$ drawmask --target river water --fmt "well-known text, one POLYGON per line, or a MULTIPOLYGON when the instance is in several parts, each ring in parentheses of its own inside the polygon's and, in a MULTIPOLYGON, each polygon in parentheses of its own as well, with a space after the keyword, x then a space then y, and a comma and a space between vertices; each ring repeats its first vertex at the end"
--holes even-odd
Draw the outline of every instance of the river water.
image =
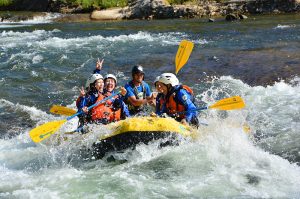
MULTIPOLYGON (((5 22, 0 24, 0 159, 0 198, 300 198, 300 120, 300 15, 278 15, 276 16, 253 16, 244 21, 234 22, 217 21, 209 24, 206 19, 141 21, 61 23, 51 22, 51 16, 19 23, 5 22), (115 161, 105 160, 85 161, 72 157, 77 146, 47 146, 34 144, 30 139, 28 132, 33 128, 43 123, 64 118, 50 114, 48 109, 54 104, 60 104, 74 108, 78 90, 94 69, 97 58, 104 58, 103 74, 110 73, 116 74, 120 85, 124 85, 130 78, 131 67, 136 63, 144 66, 146 73, 145 82, 151 83, 157 75, 163 72, 174 72, 174 61, 179 42, 184 39, 193 41, 195 46, 188 63, 183 67, 178 76, 181 82, 191 86, 196 94, 196 102, 199 107, 209 105, 225 97, 239 95, 245 100, 246 109, 225 112, 210 110, 199 113, 200 120, 208 124, 200 127, 198 131, 199 137, 196 141, 184 141, 178 146, 172 146, 157 150, 157 143, 139 146, 135 149, 113 154, 115 161), (250 133, 245 133, 241 127, 246 122, 250 127, 250 133)), ((70 125, 70 129, 77 124, 73 121, 70 125)))

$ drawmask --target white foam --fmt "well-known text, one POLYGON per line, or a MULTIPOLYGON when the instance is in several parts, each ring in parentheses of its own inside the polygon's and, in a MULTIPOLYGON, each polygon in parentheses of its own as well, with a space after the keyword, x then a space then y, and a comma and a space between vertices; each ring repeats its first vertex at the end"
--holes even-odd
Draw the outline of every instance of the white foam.
POLYGON ((44 40, 52 36, 52 34, 58 31, 58 30, 49 31, 41 30, 35 30, 31 32, 6 31, 2 31, 0 34, 1 38, 0 43, 0 47, 6 50, 13 48, 19 48, 24 47, 26 51, 25 54, 29 52, 26 52, 33 47, 39 47, 35 45, 44 40))
MULTIPOLYGON (((39 197, 43 197, 45 193, 61 198, 68 196, 72 197, 77 186, 83 187, 88 182, 90 190, 95 190, 97 198, 112 195, 118 197, 125 193, 109 189, 111 183, 127 190, 130 197, 139 197, 142 193, 145 198, 167 197, 177 197, 182 198, 202 196, 221 198, 223 197, 288 198, 299 195, 300 179, 300 167, 277 155, 271 154, 275 151, 282 151, 291 146, 298 146, 299 142, 291 136, 298 135, 298 128, 300 89, 299 78, 294 78, 291 83, 280 81, 271 86, 250 86, 239 80, 226 76, 219 78, 213 78, 212 82, 207 82, 210 88, 197 96, 197 100, 204 100, 207 104, 212 104, 222 97, 228 97, 239 94, 246 101, 246 109, 223 112, 211 109, 206 111, 206 121, 210 124, 206 126, 201 126, 198 131, 199 137, 196 141, 184 141, 178 146, 169 146, 158 150, 158 142, 137 146, 135 150, 127 150, 123 153, 111 153, 118 160, 126 159, 127 163, 112 165, 104 161, 91 163, 82 163, 81 170, 70 167, 68 159, 78 147, 91 144, 101 135, 105 135, 110 132, 103 126, 90 126, 96 133, 80 142, 74 142, 59 146, 46 146, 40 145, 36 147, 31 143, 27 132, 9 140, 1 140, 0 147, 0 170, 8 175, 3 179, 13 179, 10 186, 0 183, 0 188, 11 196, 18 197, 22 194, 28 196, 32 194, 39 197), (253 133, 259 130, 271 136, 276 135, 281 137, 273 137, 277 142, 284 141, 280 144, 272 146, 271 150, 265 149, 252 140, 243 130, 242 125, 245 121, 249 123, 253 133), (36 166, 40 173, 28 175, 26 171, 29 162, 38 162, 42 164, 36 166), (47 166, 56 169, 46 169, 47 166), (99 191, 99 185, 104 188, 99 191), (27 180, 22 180, 23 176, 27 180), (284 128, 288 129, 287 133, 284 128)), ((56 117, 47 114, 32 107, 17 105, 19 109, 28 112, 38 118, 34 121, 42 122, 51 121, 56 117)), ((70 131, 76 124, 76 120, 72 120, 62 127, 61 131, 70 131)), ((6 100, 0 100, 0 107, 7 106, 11 107, 17 106, 6 100)), ((83 189, 78 189, 79 194, 83 194, 83 189)), ((87 197, 94 197, 89 191, 87 197)), ((276 141, 268 140, 272 145, 276 141)), ((73 102, 69 107, 76 107, 73 102)))
POLYGON ((35 107, 31 107, 23 105, 17 104, 15 104, 9 101, 4 99, 0 99, 0 107, 7 107, 5 106, 11 107, 15 109, 20 110, 29 114, 31 120, 35 121, 39 121, 39 123, 43 123, 44 122, 53 120, 58 119, 60 118, 52 115, 50 115, 43 111, 39 110, 35 107))
POLYGON ((44 15, 36 16, 35 15, 32 19, 24 20, 17 21, 17 22, 4 19, 3 22, 0 23, 0 28, 2 27, 6 27, 4 28, 10 27, 10 28, 23 26, 27 26, 37 24, 42 24, 49 23, 53 22, 53 20, 62 16, 62 14, 58 13, 45 13, 44 15), (3 26, 2 25, 3 23, 3 26))
MULTIPOLYGON (((96 44, 98 49, 99 48, 103 49, 109 43, 118 46, 123 43, 134 42, 150 43, 150 45, 155 42, 155 44, 159 43, 163 45, 178 45, 179 43, 186 36, 181 33, 172 32, 168 33, 157 33, 159 34, 145 32, 141 31, 137 33, 126 35, 111 36, 105 37, 101 35, 97 35, 85 37, 69 38, 62 38, 53 36, 53 34, 59 30, 48 31, 42 30, 36 30, 32 32, 25 32, 3 31, 1 34, 3 43, 0 42, 0 44, 4 49, 8 48, 25 47, 45 48, 66 49, 89 48, 91 44, 96 44)), ((197 44, 202 44, 209 43, 205 40, 197 39, 192 41, 197 44)))
POLYGON ((32 63, 35 64, 41 63, 43 60, 44 59, 42 55, 35 55, 32 59, 32 63))
POLYGON ((28 25, 15 24, 13 23, 14 24, 10 23, 0 23, 0 29, 13 28, 21 27, 28 26, 28 25))
POLYGON ((27 24, 40 24, 49 23, 53 22, 53 20, 58 18, 62 16, 62 14, 58 13, 45 13, 45 15, 43 16, 34 16, 33 19, 32 19, 21 21, 18 23, 27 24))
POLYGON ((283 29, 294 28, 297 26, 295 24, 289 25, 283 25, 279 24, 273 29, 283 29))

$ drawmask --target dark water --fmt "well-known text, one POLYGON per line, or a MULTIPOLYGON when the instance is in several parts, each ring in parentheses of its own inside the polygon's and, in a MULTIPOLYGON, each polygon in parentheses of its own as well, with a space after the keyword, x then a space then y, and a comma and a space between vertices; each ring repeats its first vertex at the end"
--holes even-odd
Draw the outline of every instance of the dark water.
MULTIPOLYGON (((90 191, 89 198, 109 196, 113 191, 115 198, 140 198, 139 192, 144 192, 146 198, 178 197, 182 198, 209 197, 227 197, 291 198, 299 196, 300 170, 295 164, 299 164, 300 92, 299 82, 300 66, 300 15, 279 15, 277 16, 254 16, 244 21, 230 22, 218 20, 214 23, 208 23, 206 19, 145 21, 99 22, 77 23, 51 23, 29 22, 0 24, 0 140, 2 144, 0 160, 0 169, 10 179, 15 179, 12 186, 0 183, 0 197, 21 197, 23 192, 28 196, 32 192, 41 197, 45 195, 29 185, 24 191, 17 182, 20 177, 25 175, 33 185, 45 190, 45 194, 52 194, 58 198, 83 197, 86 190, 90 191), (179 73, 178 77, 182 83, 192 86, 196 94, 196 102, 198 106, 205 106, 225 97, 236 95, 242 96, 246 103, 246 108, 240 111, 226 112, 199 112, 199 117, 207 119, 210 124, 207 128, 198 130, 205 135, 202 142, 163 152, 153 152, 153 148, 143 148, 131 153, 139 155, 129 156, 129 163, 115 167, 104 163, 104 168, 93 165, 94 170, 84 171, 62 163, 60 151, 56 149, 47 150, 35 147, 28 135, 28 131, 39 124, 59 118, 48 113, 52 104, 68 105, 72 107, 81 87, 94 69, 97 58, 104 58, 103 74, 110 73, 116 74, 120 85, 124 85, 130 78, 131 67, 136 64, 144 65, 146 73, 146 81, 151 85, 156 76, 164 72, 175 72, 175 57, 179 42, 184 39, 191 40, 196 44, 188 62, 179 73), (253 137, 252 142, 230 125, 238 124, 246 122, 251 126, 253 137), (39 160, 41 176, 27 172, 29 165, 39 160), (45 177, 59 183, 37 185, 45 177), (153 165, 161 165, 163 171, 156 171, 153 165), (99 191, 95 181, 107 189, 99 191), (58 186, 64 179, 69 187, 58 186), (183 182, 187 183, 192 189, 187 191, 183 182), (134 183, 143 182, 145 186, 141 187, 134 183), (123 183, 118 180, 129 179, 123 183), (130 190, 124 196, 124 190, 130 190), (90 189, 83 184, 90 184, 90 189), (110 180, 115 183, 112 188, 110 180), (191 162, 187 167, 186 162, 191 162)), ((25 186, 27 182, 21 179, 21 185, 25 186)))

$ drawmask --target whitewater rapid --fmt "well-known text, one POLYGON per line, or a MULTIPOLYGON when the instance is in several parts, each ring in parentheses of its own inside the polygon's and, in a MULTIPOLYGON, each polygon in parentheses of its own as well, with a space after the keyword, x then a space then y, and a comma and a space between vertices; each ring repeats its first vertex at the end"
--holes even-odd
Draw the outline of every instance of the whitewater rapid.
MULTIPOLYGON (((278 16, 282 20, 276 21, 266 15, 242 22, 234 23, 219 22, 207 24, 200 20, 168 20, 144 22, 140 21, 117 22, 63 23, 56 23, 42 19, 36 23, 0 23, 0 173, 0 198, 249 198, 299 198, 300 176, 299 134, 300 124, 300 81, 297 75, 299 59, 299 21, 296 16, 278 16), (199 120, 208 125, 201 125, 198 131, 198 139, 194 141, 182 140, 179 146, 170 146, 159 149, 157 141, 147 145, 141 144, 133 150, 112 153, 100 160, 87 161, 78 156, 78 149, 93 142, 96 137, 91 137, 84 143, 74 143, 47 146, 33 143, 28 135, 30 130, 46 122, 64 119, 66 117, 49 114, 49 109, 54 103, 76 109, 75 101, 79 93, 78 90, 94 69, 97 58, 105 58, 103 73, 115 73, 121 86, 131 78, 130 69, 135 64, 142 64, 146 72, 145 81, 151 85, 156 76, 163 72, 174 72, 174 59, 179 41, 186 39, 194 42, 195 46, 188 62, 178 75, 181 82, 192 87, 196 96, 196 102, 199 107, 210 105, 223 98, 239 95, 245 100, 246 107, 240 110, 228 111, 207 110, 199 113, 199 120), (249 132, 244 130, 245 125, 250 128, 249 132), (111 161, 110 156, 114 157, 115 161, 111 161)), ((62 132, 75 130, 77 123, 76 118, 63 125, 62 132)), ((108 133, 104 126, 100 126, 96 131, 100 133, 108 133)))
MULTIPOLYGON (((201 114, 208 124, 199 128, 199 138, 196 142, 183 141, 180 146, 172 146, 159 149, 155 142, 149 145, 140 145, 134 150, 128 150, 123 153, 112 154, 117 161, 111 162, 106 159, 88 162, 78 159, 74 162, 74 154, 77 146, 50 146, 36 145, 30 140, 27 129, 15 137, 8 139, 1 139, 1 147, 0 166, 1 174, 0 193, 2 197, 21 197, 29 198, 42 197, 49 198, 82 197, 87 196, 92 198, 97 197, 143 197, 148 198, 181 197, 226 197, 293 198, 299 195, 300 170, 299 166, 276 154, 279 150, 288 153, 291 148, 298 147, 298 140, 294 139, 298 131, 298 122, 290 123, 299 116, 299 108, 293 111, 289 108, 281 109, 282 106, 296 107, 299 102, 299 79, 294 79, 294 83, 279 82, 267 87, 252 87, 239 80, 228 77, 221 77, 213 80, 209 89, 197 96, 197 100, 202 100, 209 104, 215 102, 210 100, 221 94, 226 97, 234 93, 242 96, 246 104, 246 108, 241 110, 222 112, 213 109, 201 114), (250 133, 244 132, 242 126, 246 121, 251 129, 250 133), (225 90, 229 87, 233 90, 225 90), (290 122, 286 120, 288 115, 290 122), (256 137, 258 131, 260 136, 256 137), (286 101, 285 105, 282 101, 286 101)), ((37 125, 60 118, 49 114, 33 107, 18 105, 18 109, 25 112, 30 112, 31 119, 37 121, 37 125)), ((1 106, 16 106, 12 103, 2 100, 1 106)), ((75 121, 63 130, 71 130, 77 125, 75 121)))

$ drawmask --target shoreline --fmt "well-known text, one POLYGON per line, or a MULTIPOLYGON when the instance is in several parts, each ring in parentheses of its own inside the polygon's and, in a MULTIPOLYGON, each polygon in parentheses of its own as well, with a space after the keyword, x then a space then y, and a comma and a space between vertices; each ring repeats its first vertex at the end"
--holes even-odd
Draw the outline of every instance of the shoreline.
MULTIPOLYGON (((103 22, 107 22, 134 21, 139 20, 143 21, 156 20, 179 19, 187 19, 185 20, 194 19, 207 19, 207 22, 223 21, 227 21, 225 16, 218 15, 213 17, 205 16, 189 18, 177 18, 155 19, 91 19, 91 18, 89 13, 78 13, 66 14, 47 12, 26 12, 26 14, 23 13, 25 12, 19 11, 14 11, 11 15, 12 17, 7 20, 1 21, 0 19, 0 23, 13 22, 15 23, 23 21, 35 19, 33 18, 38 17, 45 17, 48 13, 49 15, 54 14, 56 14, 61 15, 57 17, 52 19, 53 22, 63 23, 74 22, 98 22, 96 21, 103 22)), ((287 15, 296 15, 300 13, 278 13, 274 12, 276 13, 269 13, 251 14, 243 15, 245 20, 249 17, 262 16, 266 15, 268 16, 287 15)), ((227 20, 228 21, 240 20, 244 20, 240 18, 232 20, 227 20)), ((1 15, 2 14, 0 10, 0 17, 1 15)))
MULTIPOLYGON (((11 21, 15 22, 33 19, 34 17, 46 15, 48 13, 53 14, 58 13, 62 15, 53 20, 56 22, 72 22, 95 21, 128 20, 149 20, 158 19, 199 18, 209 18, 211 23, 216 18, 225 18, 225 20, 230 21, 246 19, 247 15, 276 14, 294 13, 299 15, 300 11, 300 0, 294 0, 287 2, 283 0, 279 0, 274 3, 272 0, 256 0, 252 1, 243 0, 220 3, 214 2, 205 2, 180 5, 171 5, 165 2, 168 1, 154 0, 147 3, 143 1, 136 1, 128 6, 123 8, 118 7, 100 10, 94 10, 90 12, 80 12, 77 7, 70 9, 66 9, 66 7, 57 7, 55 9, 61 12, 40 12, 12 11, 0 11, 0 21, 11 21)), ((55 5, 59 6, 63 5, 55 5)))

